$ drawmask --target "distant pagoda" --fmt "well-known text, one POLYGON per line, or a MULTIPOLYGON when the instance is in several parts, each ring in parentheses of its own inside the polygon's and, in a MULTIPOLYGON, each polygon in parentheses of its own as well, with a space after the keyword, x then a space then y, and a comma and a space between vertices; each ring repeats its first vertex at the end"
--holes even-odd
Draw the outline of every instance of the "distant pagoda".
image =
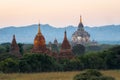
POLYGON ((54 43, 57 47, 58 46, 58 42, 56 38, 55 37, 54 43))
POLYGON ((34 44, 32 50, 33 53, 45 53, 45 54, 49 52, 49 48, 48 50, 46 47, 45 39, 40 30, 40 24, 38 24, 38 32, 34 40, 34 44))
POLYGON ((63 58, 68 59, 72 59, 74 56, 72 52, 71 46, 67 38, 67 35, 65 30, 64 35, 64 39, 62 43, 61 48, 59 55, 59 58, 62 59, 63 58))
POLYGON ((79 23, 77 31, 75 31, 72 35, 72 44, 73 46, 77 44, 81 44, 84 45, 90 42, 90 34, 84 30, 84 26, 82 22, 82 17, 80 15, 80 23, 79 23))
POLYGON ((15 35, 13 35, 13 37, 10 49, 10 54, 20 58, 21 56, 19 47, 16 41, 15 35))

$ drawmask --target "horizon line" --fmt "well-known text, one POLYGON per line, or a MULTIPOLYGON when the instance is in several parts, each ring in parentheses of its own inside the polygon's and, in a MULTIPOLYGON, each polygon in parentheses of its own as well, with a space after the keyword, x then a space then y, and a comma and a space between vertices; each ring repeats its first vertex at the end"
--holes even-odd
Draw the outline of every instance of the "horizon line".
MULTIPOLYGON (((18 28, 22 27, 26 27, 34 25, 37 25, 37 23, 33 23, 33 24, 20 25, 19 26, 17 25, 12 25, 8 26, 0 27, 0 29, 12 27, 18 28)), ((79 26, 77 25, 73 25, 61 26, 57 27, 53 25, 47 23, 43 23, 40 25, 48 25, 55 28, 65 28, 70 26, 75 27, 79 26)), ((84 27, 101 27, 105 26, 116 25, 114 26, 119 25, 120 25, 120 24, 106 24, 93 26, 84 25, 83 23, 84 27)))

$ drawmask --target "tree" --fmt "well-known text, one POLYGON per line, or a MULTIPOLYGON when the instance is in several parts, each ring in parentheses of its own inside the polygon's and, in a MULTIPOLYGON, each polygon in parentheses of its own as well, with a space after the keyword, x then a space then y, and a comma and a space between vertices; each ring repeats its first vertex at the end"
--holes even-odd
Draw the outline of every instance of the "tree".
POLYGON ((26 60, 20 60, 19 65, 20 72, 32 72, 31 67, 27 62, 26 60))
POLYGON ((98 70, 90 69, 88 70, 85 71, 85 72, 78 74, 75 76, 74 76, 73 80, 115 80, 115 78, 111 77, 103 76, 98 70))
POLYGON ((3 53, 8 53, 10 49, 10 43, 2 43, 1 45, 4 49, 5 47, 5 52, 3 53))
POLYGON ((19 72, 19 64, 17 60, 10 58, 8 58, 0 62, 0 70, 5 73, 19 72))
POLYGON ((47 55, 39 54, 27 54, 25 55, 24 55, 22 59, 21 59, 19 64, 20 66, 20 71, 23 72, 42 72, 51 71, 55 70, 57 65, 56 66, 56 62, 55 59, 47 55))
POLYGON ((2 61, 8 58, 16 59, 18 58, 13 55, 7 53, 3 53, 1 54, 0 55, 0 61, 2 61))
POLYGON ((106 62, 107 68, 110 69, 120 69, 120 46, 116 46, 116 47, 111 48, 104 52, 105 54, 106 52, 106 55, 104 59, 106 62))
POLYGON ((85 47, 83 45, 79 44, 75 45, 77 46, 73 46, 72 51, 75 55, 80 55, 85 53, 85 47))
POLYGON ((18 45, 20 49, 20 52, 23 56, 24 51, 23 46, 25 44, 19 43, 18 44, 18 45))
POLYGON ((2 53, 6 53, 6 51, 5 47, 4 47, 0 45, 0 55, 2 53))

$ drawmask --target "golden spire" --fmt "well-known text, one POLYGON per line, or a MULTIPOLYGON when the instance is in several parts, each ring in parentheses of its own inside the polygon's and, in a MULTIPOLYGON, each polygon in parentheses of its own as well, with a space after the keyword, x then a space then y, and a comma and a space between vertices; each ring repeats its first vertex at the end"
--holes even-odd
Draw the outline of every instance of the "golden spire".
POLYGON ((38 33, 40 33, 40 22, 38 25, 38 33))
POLYGON ((82 16, 80 14, 80 23, 82 23, 82 16))

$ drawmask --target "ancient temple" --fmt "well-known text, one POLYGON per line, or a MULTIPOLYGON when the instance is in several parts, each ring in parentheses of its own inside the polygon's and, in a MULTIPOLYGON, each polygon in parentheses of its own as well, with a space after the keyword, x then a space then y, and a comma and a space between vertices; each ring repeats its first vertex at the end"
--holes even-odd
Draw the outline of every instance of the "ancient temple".
POLYGON ((75 31, 72 35, 72 44, 73 46, 77 44, 81 44, 84 45, 90 42, 90 34, 84 30, 84 26, 82 22, 82 17, 80 15, 80 20, 77 31, 75 31))
POLYGON ((59 53, 59 45, 57 40, 56 37, 52 45, 52 52, 55 53, 59 53))
POLYGON ((20 52, 19 47, 16 41, 15 35, 13 35, 13 37, 10 50, 10 54, 14 55, 15 56, 20 58, 21 56, 20 52))
POLYGON ((56 38, 55 37, 54 43, 57 47, 58 46, 58 42, 56 38))
POLYGON ((40 27, 40 23, 38 26, 38 32, 34 40, 34 44, 32 50, 33 53, 48 53, 49 51, 50 50, 46 48, 45 38, 44 37, 41 32, 40 27))
POLYGON ((62 43, 60 53, 59 52, 59 56, 60 60, 62 58, 68 59, 72 59, 74 56, 72 52, 71 46, 67 38, 67 35, 65 30, 64 35, 64 39, 62 43))
POLYGON ((50 50, 52 50, 52 44, 51 40, 48 44, 49 51, 50 50))

